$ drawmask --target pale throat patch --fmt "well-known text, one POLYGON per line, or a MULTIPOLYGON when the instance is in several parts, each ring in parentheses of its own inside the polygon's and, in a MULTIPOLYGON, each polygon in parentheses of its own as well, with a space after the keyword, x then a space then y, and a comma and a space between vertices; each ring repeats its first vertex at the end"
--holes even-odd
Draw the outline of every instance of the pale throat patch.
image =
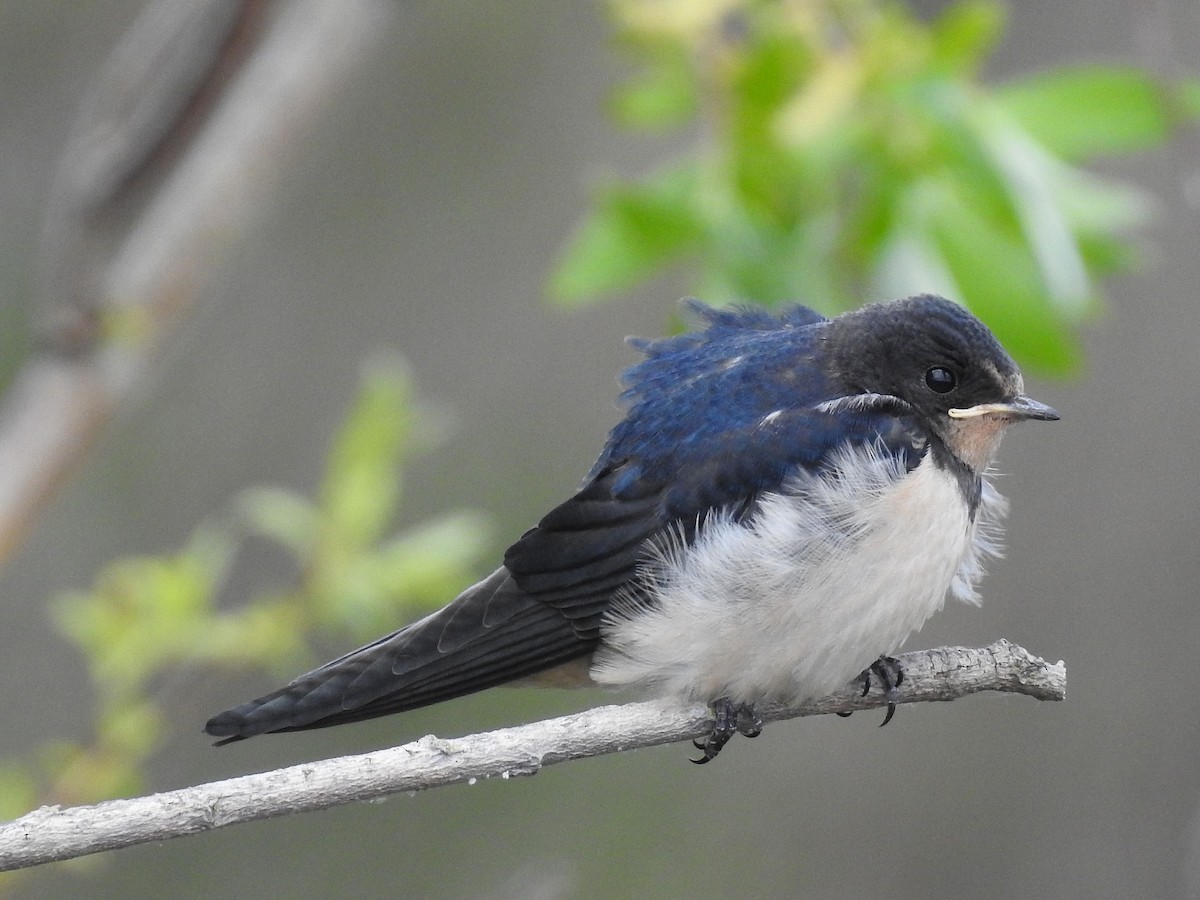
MULTIPOLYGON (((977 472, 985 472, 995 457, 1001 440, 1007 428, 1017 421, 1013 417, 990 413, 962 419, 951 419, 946 438, 947 444, 959 458, 977 472)), ((993 380, 1002 384, 1006 395, 1015 397, 1024 394, 1023 376, 1015 371, 1007 376, 1001 376, 993 364, 988 363, 984 366, 989 372, 993 380)))
POLYGON ((986 414, 974 418, 953 420, 948 430, 946 443, 961 460, 976 471, 984 471, 994 459, 1002 437, 1008 426, 1015 421, 1009 417, 993 414, 986 414))

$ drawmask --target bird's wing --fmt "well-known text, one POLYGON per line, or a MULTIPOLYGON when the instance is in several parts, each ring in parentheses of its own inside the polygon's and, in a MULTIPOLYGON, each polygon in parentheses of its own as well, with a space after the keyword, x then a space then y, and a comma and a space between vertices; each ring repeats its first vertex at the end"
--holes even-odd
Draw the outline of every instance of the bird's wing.
POLYGON ((674 467, 661 460, 624 460, 597 474, 579 493, 550 512, 506 552, 505 564, 441 610, 297 678, 286 687, 213 717, 205 728, 210 735, 235 740, 266 732, 319 728, 404 711, 526 677, 593 652, 600 640, 602 619, 617 595, 628 605, 647 600, 639 594, 637 575, 649 542, 667 536, 690 540, 699 524, 716 509, 741 517, 750 513, 760 493, 780 488, 785 479, 803 469, 817 470, 837 447, 872 441, 887 452, 904 455, 915 465, 919 452, 906 419, 878 409, 833 415, 809 409, 786 411, 751 428, 732 429, 707 444, 705 454, 679 454, 674 467))

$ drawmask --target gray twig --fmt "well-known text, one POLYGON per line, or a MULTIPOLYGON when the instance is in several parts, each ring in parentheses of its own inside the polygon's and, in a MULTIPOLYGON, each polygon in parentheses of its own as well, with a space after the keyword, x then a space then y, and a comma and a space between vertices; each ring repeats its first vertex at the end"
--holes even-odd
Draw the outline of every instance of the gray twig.
MULTIPOLYGON (((229 825, 479 779, 531 775, 554 763, 693 738, 709 732, 713 722, 706 706, 650 701, 591 709, 581 713, 460 738, 444 739, 431 735, 401 746, 359 755, 329 759, 152 795, 69 808, 47 805, 0 827, 0 870, 17 869, 147 842, 189 835, 229 825)), ((898 702, 947 701, 988 690, 1025 694, 1041 700, 1063 700, 1067 675, 1062 661, 1052 665, 1003 639, 982 649, 945 648, 909 653, 900 658, 905 674, 898 702)), ((861 681, 821 700, 758 709, 767 721, 880 707, 887 702, 878 686, 862 697, 861 681)))

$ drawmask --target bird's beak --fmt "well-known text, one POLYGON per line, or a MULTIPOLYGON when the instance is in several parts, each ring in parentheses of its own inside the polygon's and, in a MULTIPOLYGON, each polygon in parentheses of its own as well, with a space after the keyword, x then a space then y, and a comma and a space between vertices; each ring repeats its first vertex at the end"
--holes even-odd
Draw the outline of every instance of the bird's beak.
POLYGON ((1023 395, 1007 402, 980 404, 965 408, 952 408, 947 411, 951 418, 964 419, 990 415, 1004 416, 1015 419, 1027 419, 1051 421, 1060 419, 1060 414, 1050 406, 1023 395))

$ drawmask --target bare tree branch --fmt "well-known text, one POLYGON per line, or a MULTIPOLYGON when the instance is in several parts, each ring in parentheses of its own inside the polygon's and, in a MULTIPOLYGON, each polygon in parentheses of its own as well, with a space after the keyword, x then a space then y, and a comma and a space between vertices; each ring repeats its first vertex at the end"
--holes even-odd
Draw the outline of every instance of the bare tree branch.
POLYGON ((10 555, 53 493, 83 457, 123 399, 137 387, 165 341, 203 291, 209 277, 267 200, 290 150, 323 113, 393 14, 387 0, 291 0, 287 3, 154 0, 132 28, 97 81, 67 149, 47 216, 47 302, 58 321, 50 346, 27 361, 0 401, 0 563, 10 555), (123 327, 102 327, 125 316, 123 327))
MULTIPOLYGON (((0 827, 0 870, 17 869, 133 845, 198 833, 229 825, 478 779, 536 774, 542 767, 569 760, 679 741, 705 734, 713 727, 708 709, 702 705, 682 706, 652 701, 591 709, 581 713, 462 738, 443 739, 430 735, 405 745, 369 753, 314 762, 148 796, 69 808, 48 805, 0 827)), ((946 701, 987 690, 1025 694, 1045 701, 1065 698, 1065 664, 1049 664, 1004 639, 983 649, 943 648, 906 654, 901 659, 905 674, 899 702, 946 701)), ((863 696, 858 682, 828 697, 792 707, 758 708, 766 721, 880 707, 888 702, 878 688, 863 696)))

